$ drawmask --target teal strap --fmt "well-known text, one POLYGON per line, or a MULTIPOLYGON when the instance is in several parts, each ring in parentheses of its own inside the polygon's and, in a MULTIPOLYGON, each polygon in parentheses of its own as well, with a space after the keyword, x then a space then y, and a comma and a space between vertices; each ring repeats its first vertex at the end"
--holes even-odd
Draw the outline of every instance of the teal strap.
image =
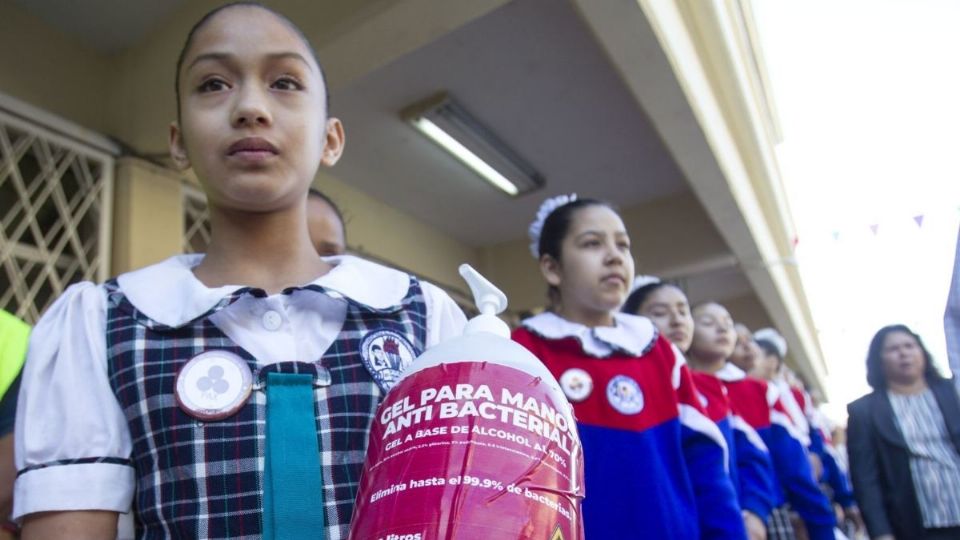
POLYGON ((267 373, 266 432, 266 444, 264 481, 263 538, 267 540, 279 540, 313 538, 325 539, 325 520, 319 447, 314 409, 313 378, 310 374, 271 373, 267 373))

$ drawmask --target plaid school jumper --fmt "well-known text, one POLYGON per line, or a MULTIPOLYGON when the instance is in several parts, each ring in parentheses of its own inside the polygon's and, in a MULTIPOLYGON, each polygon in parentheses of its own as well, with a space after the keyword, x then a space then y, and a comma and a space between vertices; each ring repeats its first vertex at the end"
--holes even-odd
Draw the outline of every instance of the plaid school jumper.
POLYGON ((210 316, 246 295, 266 297, 261 289, 242 288, 229 295, 204 314, 180 326, 169 327, 152 320, 133 306, 114 280, 105 284, 107 292, 107 349, 109 382, 125 414, 133 444, 133 453, 128 464, 135 468, 136 485, 134 508, 138 538, 254 539, 261 537, 266 405, 266 372, 315 373, 324 367, 331 377, 315 377, 314 391, 316 423, 320 453, 324 506, 327 539, 346 539, 367 447, 369 428, 384 393, 365 366, 360 354, 360 343, 367 333, 386 330, 407 340, 416 356, 423 352, 426 336, 426 305, 418 280, 411 278, 409 289, 401 303, 388 309, 375 309, 316 285, 284 290, 282 294, 312 294, 306 289, 348 301, 345 321, 336 340, 320 359, 299 359, 262 366, 211 322, 210 316), (174 391, 178 370, 194 357, 209 350, 226 350, 244 358, 254 376, 254 389, 245 405, 235 415, 220 421, 201 422, 177 407, 174 391))

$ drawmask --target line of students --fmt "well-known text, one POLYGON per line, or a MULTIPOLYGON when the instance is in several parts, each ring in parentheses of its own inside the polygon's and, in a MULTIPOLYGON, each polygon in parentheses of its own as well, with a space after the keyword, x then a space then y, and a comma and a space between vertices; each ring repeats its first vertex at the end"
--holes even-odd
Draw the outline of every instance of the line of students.
POLYGON ((809 435, 793 419, 776 386, 750 376, 728 361, 739 341, 730 316, 718 303, 706 303, 691 310, 681 289, 655 280, 641 284, 628 296, 633 268, 629 236, 617 212, 600 201, 563 196, 546 201, 530 229, 531 247, 550 290, 551 310, 524 321, 513 337, 540 358, 557 377, 575 408, 584 445, 588 494, 583 507, 588 538, 635 537, 640 530, 654 537, 687 538, 793 538, 795 533, 786 512, 787 504, 801 516, 809 539, 835 539, 834 510, 820 489, 808 459, 809 435))
MULTIPOLYGON (((224 538, 347 537, 370 422, 390 383, 372 356, 373 345, 386 336, 402 350, 398 363, 463 330, 464 316, 444 292, 411 276, 351 257, 320 258, 307 225, 307 190, 320 165, 333 166, 344 148, 344 129, 327 111, 327 89, 322 69, 303 33, 285 17, 256 4, 242 3, 214 9, 192 27, 177 64, 177 120, 170 126, 170 151, 177 166, 195 170, 209 202, 213 235, 206 255, 174 258, 97 285, 73 285, 40 320, 32 337, 18 406, 15 517, 24 521, 23 538, 107 538, 116 535, 117 514, 134 510, 137 538, 224 538), (289 415, 315 417, 322 508, 284 523, 285 490, 271 490, 272 478, 292 478, 313 485, 318 479, 293 476, 270 452, 283 420, 267 415, 267 396, 291 396, 289 415), (192 406, 201 397, 214 406, 192 406)), ((551 291, 552 310, 525 321, 513 334, 555 374, 575 407, 586 459, 587 496, 583 507, 588 538, 763 538, 772 510, 787 499, 803 517, 812 539, 826 538, 834 523, 826 500, 818 497, 805 454, 772 387, 720 362, 732 353, 733 335, 720 339, 729 318, 716 303, 697 308, 701 323, 686 333, 663 325, 647 303, 651 319, 620 312, 634 276, 629 236, 617 212, 599 201, 567 197, 546 202, 530 230, 534 254, 551 291), (691 371, 681 349, 691 347, 691 371)))

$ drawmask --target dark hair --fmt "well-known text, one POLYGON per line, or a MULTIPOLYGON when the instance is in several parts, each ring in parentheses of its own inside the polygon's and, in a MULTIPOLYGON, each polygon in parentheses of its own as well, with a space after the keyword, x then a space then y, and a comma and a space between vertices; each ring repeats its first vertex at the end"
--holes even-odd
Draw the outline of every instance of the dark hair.
POLYGON ((314 187, 310 187, 308 190, 308 197, 315 197, 325 202, 334 212, 341 224, 344 236, 344 243, 346 240, 346 229, 344 217, 339 207, 331 198, 314 187))
POLYGON ((639 314, 641 308, 650 296, 656 291, 667 286, 677 286, 669 282, 661 281, 652 282, 638 288, 631 292, 627 299, 621 308, 622 312, 635 315, 639 314))
POLYGON ((191 46, 196 33, 206 25, 217 14, 229 8, 238 7, 255 7, 266 11, 274 15, 290 27, 303 41, 319 69, 324 89, 326 114, 329 115, 330 101, 326 75, 313 46, 300 29, 286 16, 260 3, 251 1, 237 1, 224 4, 208 12, 197 21, 189 31, 185 42, 180 52, 176 63, 175 82, 175 89, 177 113, 177 120, 180 121, 181 113, 181 103, 179 87, 181 69, 187 53, 191 46))
POLYGON ((575 212, 581 209, 592 206, 602 206, 610 208, 610 205, 602 201, 594 199, 578 199, 557 208, 546 217, 538 242, 538 256, 549 255, 558 261, 561 259, 562 243, 568 232, 575 212))
POLYGON ((764 339, 760 339, 752 338, 767 356, 771 355, 777 357, 777 369, 779 370, 783 363, 784 359, 777 345, 771 341, 764 339))
MULTIPOLYGON (((561 259, 562 245, 564 239, 568 233, 575 213, 579 210, 593 206, 603 206, 611 209, 609 204, 596 199, 585 198, 575 200, 553 210, 545 219, 538 242, 538 254, 541 258, 545 255, 549 255, 559 263, 561 259)), ((553 304, 559 299, 559 291, 556 287, 551 285, 548 289, 548 296, 553 304)))
POLYGON ((944 380, 933 364, 932 357, 920 337, 904 324, 895 324, 883 327, 875 334, 870 343, 866 360, 867 378, 868 384, 875 390, 885 389, 888 385, 883 371, 882 360, 882 353, 885 341, 888 335, 895 332, 900 332, 912 336, 916 341, 922 351, 925 360, 924 375, 928 382, 944 380))

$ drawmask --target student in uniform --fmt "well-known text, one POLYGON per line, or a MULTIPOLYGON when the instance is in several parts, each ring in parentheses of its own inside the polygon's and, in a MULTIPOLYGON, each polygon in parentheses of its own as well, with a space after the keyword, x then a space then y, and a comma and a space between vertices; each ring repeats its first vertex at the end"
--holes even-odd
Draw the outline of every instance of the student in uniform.
POLYGON ((734 327, 737 337, 736 345, 733 353, 727 361, 743 371, 749 373, 756 368, 757 363, 760 357, 763 353, 759 346, 753 338, 752 333, 747 326, 741 323, 735 323, 734 327))
POLYGON ((789 520, 789 508, 797 512, 811 540, 832 540, 836 538, 834 529, 836 521, 831 506, 817 484, 801 435, 792 421, 778 389, 770 382, 748 375, 741 367, 755 366, 754 372, 762 372, 766 370, 767 361, 756 358, 760 348, 746 342, 754 340, 747 329, 743 326, 744 333, 737 338, 745 343, 734 352, 735 361, 730 362, 716 375, 724 381, 731 400, 738 404, 741 415, 759 434, 770 452, 777 484, 777 506, 772 513, 768 529, 768 538, 793 539, 797 534, 789 520))
POLYGON ((307 207, 307 215, 309 235, 316 250, 321 256, 334 256, 346 254, 346 233, 345 222, 341 211, 331 198, 315 188, 310 188, 308 192, 307 207))
POLYGON ((754 336, 764 355, 762 374, 778 389, 780 398, 800 440, 806 450, 817 481, 824 486, 825 496, 839 506, 845 520, 850 522, 859 530, 865 529, 863 520, 854 498, 852 487, 846 472, 841 466, 829 442, 829 434, 825 432, 820 416, 814 407, 812 399, 803 387, 802 381, 786 366, 784 361, 787 351, 786 341, 774 328, 766 328, 758 330, 754 336))
POLYGON ((328 115, 325 80, 315 54, 301 32, 286 18, 260 5, 244 3, 214 9, 192 28, 177 64, 178 119, 170 127, 171 155, 178 166, 195 170, 210 204, 212 236, 207 255, 178 256, 98 285, 83 283, 71 286, 40 320, 33 334, 23 378, 16 434, 18 475, 14 515, 24 523, 24 538, 110 538, 116 535, 117 513, 133 511, 138 538, 343 538, 347 536, 371 421, 394 375, 372 366, 372 349, 392 339, 405 365, 432 344, 461 332, 465 317, 445 293, 408 275, 354 258, 322 259, 311 244, 306 219, 307 190, 319 166, 336 163, 345 142, 341 123, 328 115))
POLYGON ((553 197, 544 203, 530 229, 531 249, 550 288, 552 310, 524 320, 512 336, 541 360, 557 378, 575 410, 584 451, 587 495, 582 506, 587 538, 671 538, 679 540, 745 538, 745 532, 732 483, 724 467, 725 443, 717 427, 705 417, 680 351, 660 336, 650 320, 618 312, 629 291, 633 273, 630 239, 618 214, 603 202, 572 196, 553 197))
POLYGON ((766 448, 754 430, 737 414, 735 404, 730 401, 722 382, 713 374, 723 367, 733 347, 733 340, 727 319, 701 316, 702 320, 696 325, 686 295, 679 287, 648 276, 638 276, 641 285, 632 292, 622 310, 647 317, 656 325, 662 335, 687 354, 693 378, 708 416, 718 425, 726 440, 729 451, 728 467, 734 484, 748 537, 754 540, 766 538, 766 524, 773 506, 775 497, 772 464, 766 448))
POLYGON ((812 397, 801 380, 791 373, 789 389, 797 408, 792 414, 801 414, 806 425, 809 444, 807 448, 808 453, 815 456, 821 465, 821 473, 818 479, 826 495, 842 512, 844 520, 860 531, 865 530, 865 525, 855 500, 848 473, 833 445, 828 420, 817 408, 812 397))

